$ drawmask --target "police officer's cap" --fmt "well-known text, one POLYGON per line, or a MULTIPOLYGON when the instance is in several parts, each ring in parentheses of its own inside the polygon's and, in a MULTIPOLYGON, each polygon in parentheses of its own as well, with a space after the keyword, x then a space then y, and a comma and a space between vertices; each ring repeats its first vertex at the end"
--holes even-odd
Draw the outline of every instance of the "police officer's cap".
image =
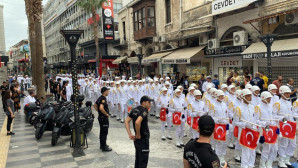
POLYGON ((213 133, 215 125, 215 123, 212 117, 208 115, 202 115, 204 116, 200 117, 199 124, 200 133, 203 135, 209 134, 211 135, 213 133))
POLYGON ((102 95, 105 91, 110 90, 110 89, 106 87, 102 87, 101 90, 102 95))

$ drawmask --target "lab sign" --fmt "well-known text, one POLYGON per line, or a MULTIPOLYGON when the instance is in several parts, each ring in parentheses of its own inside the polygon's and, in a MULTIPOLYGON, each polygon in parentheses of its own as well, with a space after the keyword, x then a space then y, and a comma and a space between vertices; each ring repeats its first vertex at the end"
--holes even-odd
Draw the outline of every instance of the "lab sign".
POLYGON ((245 5, 249 5, 249 4, 254 2, 258 0, 216 0, 212 2, 212 14, 218 14, 225 13, 227 11, 231 11, 231 10, 239 8, 239 6, 243 6, 244 7, 245 5))

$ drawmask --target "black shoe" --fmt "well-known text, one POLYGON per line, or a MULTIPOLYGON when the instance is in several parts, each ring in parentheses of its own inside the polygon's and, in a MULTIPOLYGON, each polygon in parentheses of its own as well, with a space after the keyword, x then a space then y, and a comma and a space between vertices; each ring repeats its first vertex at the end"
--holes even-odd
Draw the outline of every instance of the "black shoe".
POLYGON ((13 132, 9 132, 11 133, 7 133, 7 136, 11 135, 15 135, 15 133, 13 132))
POLYGON ((287 164, 285 165, 289 168, 295 168, 295 167, 291 165, 287 165, 287 164))
MULTIPOLYGON (((101 149, 104 147, 100 146, 100 150, 101 149)), ((106 145, 106 147, 109 147, 109 145, 106 145)))
POLYGON ((108 152, 113 150, 107 146, 103 147, 102 150, 104 152, 108 152))
POLYGON ((150 114, 150 116, 154 116, 154 114, 150 114))

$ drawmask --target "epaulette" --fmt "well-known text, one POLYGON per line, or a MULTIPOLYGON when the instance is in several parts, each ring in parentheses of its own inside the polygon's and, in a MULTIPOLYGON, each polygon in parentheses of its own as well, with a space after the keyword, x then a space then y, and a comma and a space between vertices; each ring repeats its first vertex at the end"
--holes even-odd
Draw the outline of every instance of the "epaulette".
POLYGON ((238 106, 236 109, 235 107, 235 113, 239 118, 240 120, 241 118, 241 110, 238 106))
POLYGON ((254 107, 254 109, 255 113, 259 113, 259 116, 261 116, 261 112, 260 105, 259 107, 258 105, 254 107))
POLYGON ((169 103, 169 105, 173 104, 173 108, 175 106, 174 103, 173 99, 171 99, 169 103))
POLYGON ((228 102, 229 99, 228 96, 225 96, 224 99, 225 102, 228 102))
POLYGON ((209 110, 214 110, 214 104, 209 104, 209 110))
POLYGON ((297 100, 293 102, 293 108, 298 108, 298 100, 297 100))
POLYGON ((188 100, 186 96, 185 98, 185 102, 188 102, 188 100))
POLYGON ((190 104, 188 104, 188 109, 192 109, 192 105, 190 104))
POLYGON ((277 102, 273 104, 273 108, 276 108, 278 111, 279 113, 280 109, 280 104, 281 103, 277 102))
POLYGON ((234 108, 233 103, 234 102, 230 102, 229 104, 229 108, 230 110, 234 108))

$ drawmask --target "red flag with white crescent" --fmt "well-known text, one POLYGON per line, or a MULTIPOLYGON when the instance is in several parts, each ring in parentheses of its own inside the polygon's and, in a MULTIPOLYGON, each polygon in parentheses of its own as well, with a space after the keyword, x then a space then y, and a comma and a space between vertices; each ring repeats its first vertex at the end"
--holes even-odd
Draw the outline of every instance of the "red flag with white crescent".
POLYGON ((242 129, 239 142, 241 145, 251 149, 254 150, 257 146, 258 141, 260 133, 257 131, 247 128, 243 129, 242 129))
POLYGON ((176 125, 181 125, 181 112, 174 112, 172 116, 173 124, 176 125))
POLYGON ((226 141, 226 124, 215 124, 214 132, 213 136, 214 134, 214 139, 218 141, 226 141))
POLYGON ((234 134, 233 132, 234 137, 238 138, 239 131, 239 127, 237 126, 235 126, 234 129, 234 134))
POLYGON ((283 137, 291 139, 294 139, 295 138, 296 128, 296 122, 286 121, 288 122, 284 123, 280 121, 279 123, 280 127, 280 131, 283 137))
POLYGON ((193 119, 193 123, 192 127, 194 130, 198 130, 198 126, 200 117, 198 116, 199 117, 194 117, 193 119))
POLYGON ((162 121, 166 121, 166 108, 161 108, 160 115, 160 120, 162 121))
POLYGON ((187 120, 188 125, 192 126, 191 125, 191 117, 189 116, 188 115, 187 120))
POLYGON ((278 136, 276 133, 276 130, 279 128, 276 126, 270 126, 268 131, 266 132, 264 128, 263 129, 263 135, 265 139, 265 143, 270 144, 275 144, 277 140, 278 136))

